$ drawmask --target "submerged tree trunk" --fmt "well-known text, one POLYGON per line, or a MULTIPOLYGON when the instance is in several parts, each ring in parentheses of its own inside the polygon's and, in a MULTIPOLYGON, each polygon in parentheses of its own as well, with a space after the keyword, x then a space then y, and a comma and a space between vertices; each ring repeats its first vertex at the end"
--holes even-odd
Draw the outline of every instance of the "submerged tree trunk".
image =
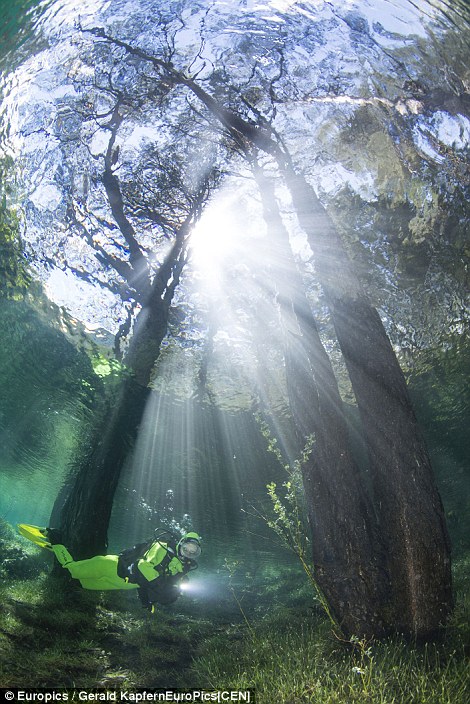
POLYGON ((122 469, 134 445, 150 392, 149 383, 160 349, 161 343, 167 332, 169 308, 185 261, 184 243, 189 230, 191 218, 189 217, 180 230, 173 246, 154 279, 146 305, 142 309, 136 319, 134 335, 125 362, 130 375, 123 379, 120 387, 107 404, 106 411, 99 420, 89 445, 78 459, 63 505, 61 494, 56 501, 52 514, 55 526, 59 515, 64 540, 75 559, 83 559, 98 554, 106 554, 107 532, 115 493, 122 469))
POLYGON ((60 527, 64 540, 75 559, 83 559, 98 554, 105 554, 107 546, 107 532, 113 504, 114 496, 122 469, 133 448, 144 413, 150 390, 148 383, 157 357, 150 358, 146 353, 147 347, 158 348, 167 330, 167 312, 162 307, 158 312, 145 307, 139 314, 141 327, 139 335, 134 339, 133 349, 140 363, 134 374, 129 368, 129 376, 123 379, 119 388, 108 401, 88 445, 79 456, 73 472, 64 506, 54 506, 53 515, 60 514, 60 527), (160 323, 158 327, 153 325, 158 315, 160 323))
POLYGON ((403 374, 377 311, 367 302, 352 268, 335 227, 306 180, 290 171, 284 173, 300 223, 306 233, 315 256, 316 268, 329 305, 338 340, 346 363, 358 405, 367 446, 374 493, 374 502, 379 519, 380 531, 386 549, 384 567, 390 576, 391 600, 388 622, 390 628, 413 636, 424 637, 436 630, 445 620, 452 608, 450 545, 441 501, 433 479, 429 457, 414 414, 403 374))
POLYGON ((313 435, 314 445, 302 467, 303 479, 311 528, 315 577, 335 617, 345 634, 376 635, 383 632, 382 608, 387 599, 388 580, 380 568, 375 520, 353 458, 343 404, 330 360, 323 346, 292 255, 286 230, 279 211, 272 183, 255 163, 254 172, 261 196, 264 215, 269 234, 269 268, 277 297, 285 341, 286 378, 290 407, 302 449, 313 435))
POLYGON ((410 400, 404 377, 377 311, 361 299, 355 301, 336 299, 334 303, 334 316, 335 326, 357 399, 369 455, 375 501, 379 518, 382 537, 386 548, 387 568, 392 577, 393 621, 398 631, 421 637, 432 634, 448 617, 453 604, 451 583, 450 546, 441 500, 434 482, 429 457, 410 400))
POLYGON ((90 439, 89 445, 80 456, 65 503, 60 508, 61 521, 60 527, 64 542, 69 548, 74 559, 84 559, 97 554, 106 554, 107 542, 107 532, 112 509, 114 495, 122 468, 134 444, 150 390, 129 378, 123 382, 117 394, 106 405, 106 411, 90 439))

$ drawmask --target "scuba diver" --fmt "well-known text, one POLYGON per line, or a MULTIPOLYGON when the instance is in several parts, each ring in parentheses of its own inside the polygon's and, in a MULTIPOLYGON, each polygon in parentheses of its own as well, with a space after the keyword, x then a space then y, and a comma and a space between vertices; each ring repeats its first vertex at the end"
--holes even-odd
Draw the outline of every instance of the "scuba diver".
POLYGON ((138 595, 143 607, 154 613, 156 603, 166 605, 174 602, 181 593, 181 584, 188 579, 187 573, 197 568, 197 559, 201 553, 201 538, 196 532, 187 532, 179 539, 169 531, 163 531, 150 540, 123 551, 118 555, 95 556, 89 559, 75 561, 61 541, 59 530, 23 524, 18 524, 19 533, 37 545, 52 551, 60 564, 67 569, 73 578, 79 580, 83 588, 91 590, 123 590, 138 589, 138 595))

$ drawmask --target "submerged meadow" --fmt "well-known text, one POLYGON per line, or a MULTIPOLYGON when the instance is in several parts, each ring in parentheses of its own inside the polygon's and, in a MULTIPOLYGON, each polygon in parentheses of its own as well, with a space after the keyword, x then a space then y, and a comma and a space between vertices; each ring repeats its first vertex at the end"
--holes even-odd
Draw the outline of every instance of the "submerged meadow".
MULTIPOLYGON (((50 566, 38 550, 18 541, 12 530, 3 524, 1 546, 4 566, 1 590, 3 612, 0 632, 2 657, 0 680, 3 688, 69 688, 129 691, 176 688, 243 691, 252 689, 259 704, 299 702, 326 704, 337 702, 467 704, 469 692, 468 663, 469 634, 468 561, 459 560, 453 569, 457 601, 453 617, 437 642, 414 643, 397 636, 381 641, 338 638, 300 568, 294 564, 267 565, 255 573, 240 565, 218 577, 217 598, 202 592, 173 608, 161 609, 156 617, 149 617, 128 594, 88 593, 50 574, 50 566)), ((206 570, 200 580, 214 581, 214 574, 206 570)))
MULTIPOLYGON (((0 687, 96 689, 109 692, 175 688, 252 691, 258 703, 466 704, 470 699, 469 387, 469 253, 468 230, 470 119, 468 56, 470 19, 466 2, 389 0, 338 2, 93 0, 77 10, 70 0, 14 0, 5 7, 0 86, 0 438, 0 687), (202 553, 177 601, 145 612, 134 590, 84 590, 44 549, 18 534, 17 523, 54 528, 75 562, 113 554, 165 531, 201 536, 202 553)), ((168 579, 168 561, 156 579, 168 579)))

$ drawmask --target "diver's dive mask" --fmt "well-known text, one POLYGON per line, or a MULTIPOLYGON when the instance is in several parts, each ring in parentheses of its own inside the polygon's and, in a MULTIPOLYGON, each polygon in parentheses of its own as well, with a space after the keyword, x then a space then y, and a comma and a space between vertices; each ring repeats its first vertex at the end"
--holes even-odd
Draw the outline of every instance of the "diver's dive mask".
POLYGON ((177 552, 178 556, 190 560, 197 560, 201 553, 200 538, 197 533, 189 533, 184 536, 179 542, 177 548, 177 552))

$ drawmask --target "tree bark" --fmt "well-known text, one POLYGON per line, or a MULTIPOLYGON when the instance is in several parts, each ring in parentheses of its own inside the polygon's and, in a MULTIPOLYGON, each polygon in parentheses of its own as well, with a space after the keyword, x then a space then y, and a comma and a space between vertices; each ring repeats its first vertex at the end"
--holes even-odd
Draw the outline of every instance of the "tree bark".
POLYGON ((421 638, 432 635, 450 614, 453 604, 449 541, 442 504, 434 481, 429 457, 411 403, 404 377, 377 311, 361 298, 356 300, 335 299, 333 312, 335 327, 357 399, 369 455, 375 503, 379 517, 381 534, 385 547, 387 570, 392 577, 393 623, 398 631, 421 638))
POLYGON ((99 420, 88 447, 78 459, 69 484, 66 499, 62 504, 62 491, 57 499, 52 512, 54 526, 59 519, 64 541, 70 548, 75 559, 83 559, 98 554, 105 554, 107 546, 107 533, 115 492, 123 466, 134 445, 150 392, 149 381, 160 351, 160 345, 167 332, 169 308, 185 262, 184 249, 185 239, 189 230, 192 216, 189 216, 178 232, 173 246, 154 279, 145 305, 137 316, 133 338, 125 361, 129 373, 114 396, 107 404, 106 411, 99 420))
POLYGON ((266 258, 276 293, 285 342, 286 379, 290 406, 301 448, 305 447, 310 436, 314 436, 314 446, 302 468, 312 539, 315 577, 338 623, 347 636, 355 634, 369 636, 384 632, 382 612, 387 599, 388 581, 386 574, 381 571, 375 519, 352 456, 344 410, 331 362, 323 346, 292 255, 287 232, 280 215, 272 183, 255 163, 253 169, 261 196, 264 215, 269 235, 269 251, 266 258))
POLYGON ((367 301, 347 256, 336 229, 311 188, 302 176, 286 171, 285 176, 300 223, 307 235, 315 258, 317 274, 326 296, 337 336, 348 370, 360 413, 369 456, 369 464, 382 539, 386 548, 384 569, 390 576, 391 601, 388 620, 390 627, 411 636, 426 637, 439 628, 451 611, 453 606, 450 559, 450 545, 441 501, 433 479, 430 460, 413 411, 404 376, 378 313, 367 301))
POLYGON ((106 409, 91 438, 88 446, 78 459, 64 504, 55 508, 54 515, 59 509, 61 517, 60 528, 64 542, 69 548, 74 559, 85 559, 98 554, 106 554, 107 544, 107 532, 115 493, 122 468, 134 444, 150 390, 135 382, 132 378, 128 378, 122 384, 118 392, 106 405, 106 409))

